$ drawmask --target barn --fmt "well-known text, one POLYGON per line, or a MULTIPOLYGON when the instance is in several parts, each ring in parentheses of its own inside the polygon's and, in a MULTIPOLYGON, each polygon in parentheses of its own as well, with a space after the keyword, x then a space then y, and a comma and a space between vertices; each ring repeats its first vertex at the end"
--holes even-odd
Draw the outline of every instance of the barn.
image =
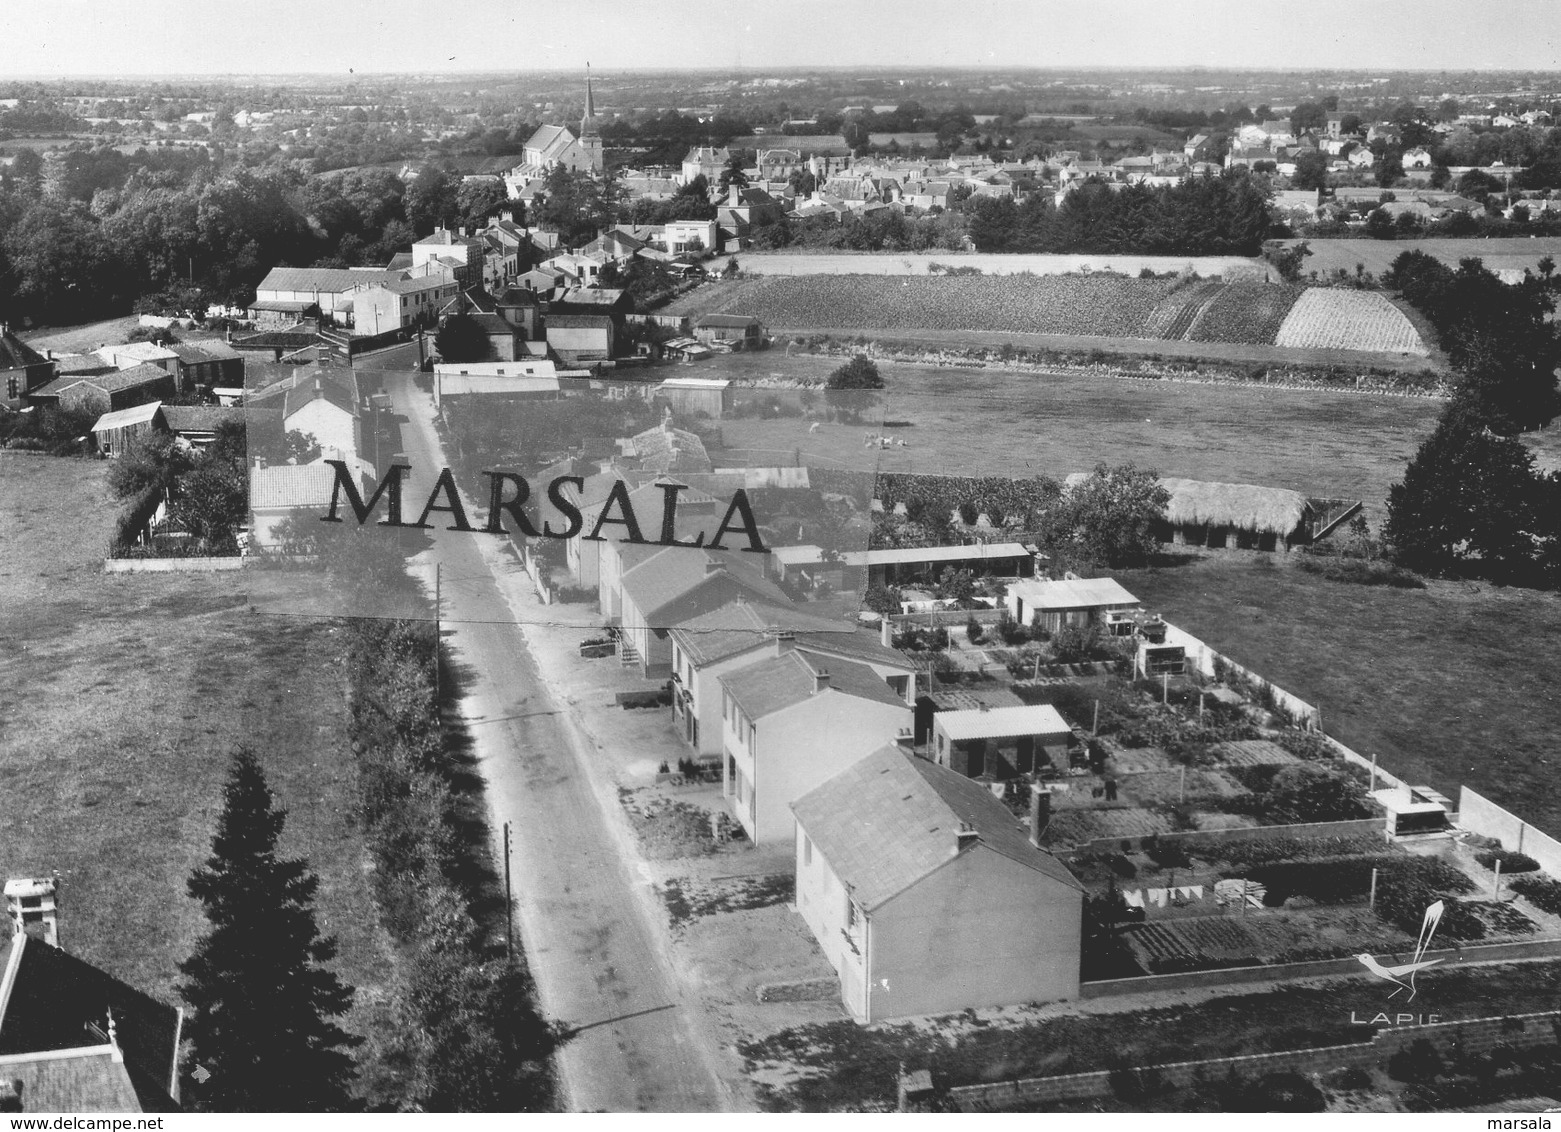
POLYGON ((1177 545, 1274 551, 1310 542, 1317 515, 1307 497, 1295 491, 1279 488, 1174 478, 1160 480, 1170 494, 1164 523, 1157 532, 1160 541, 1177 545))

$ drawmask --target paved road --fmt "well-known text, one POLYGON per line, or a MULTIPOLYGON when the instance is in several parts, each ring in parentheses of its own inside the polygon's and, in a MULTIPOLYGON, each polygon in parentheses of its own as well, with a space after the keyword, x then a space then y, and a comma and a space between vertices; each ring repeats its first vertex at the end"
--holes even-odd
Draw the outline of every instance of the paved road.
MULTIPOLYGON (((551 697, 525 645, 524 630, 494 575, 504 567, 492 541, 481 535, 439 531, 431 555, 440 562, 447 643, 467 696, 463 704, 487 787, 498 846, 504 820, 512 823, 514 883, 520 932, 546 1013, 581 1030, 557 1059, 569 1107, 578 1111, 705 1111, 745 1107, 733 1056, 722 1052, 697 998, 680 984, 650 886, 632 873, 624 850, 625 824, 607 774, 591 764, 596 748, 569 709, 551 697)), ((410 374, 386 375, 396 411, 410 419, 402 438, 413 472, 406 499, 420 509, 435 469, 444 464, 431 423, 432 401, 413 386, 410 374)))

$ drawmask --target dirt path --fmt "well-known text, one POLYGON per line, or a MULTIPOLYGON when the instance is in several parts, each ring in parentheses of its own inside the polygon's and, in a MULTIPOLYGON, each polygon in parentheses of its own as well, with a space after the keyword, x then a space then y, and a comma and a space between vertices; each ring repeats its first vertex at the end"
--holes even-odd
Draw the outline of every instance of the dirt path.
MULTIPOLYGON (((439 531, 429 558, 441 565, 446 637, 467 692, 462 704, 488 791, 497 860, 502 861, 502 823, 511 823, 517 920, 546 1014, 578 1029, 556 1058, 567 1104, 582 1111, 691 1111, 753 1108, 737 1059, 721 1049, 696 996, 673 963, 664 921, 603 764, 598 741, 586 730, 569 694, 536 665, 529 641, 538 634, 553 632, 504 543, 478 535, 439 531)), ((432 399, 413 388, 410 374, 388 379, 397 412, 411 418, 402 438, 412 467, 410 498, 422 496, 443 461, 432 426, 432 399)))

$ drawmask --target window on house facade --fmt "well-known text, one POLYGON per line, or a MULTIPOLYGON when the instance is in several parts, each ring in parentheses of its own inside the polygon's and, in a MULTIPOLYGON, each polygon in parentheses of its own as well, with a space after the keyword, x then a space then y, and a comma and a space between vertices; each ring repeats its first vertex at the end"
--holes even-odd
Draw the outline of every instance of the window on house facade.
POLYGON ((803 863, 808 866, 812 865, 813 846, 810 838, 804 835, 803 842, 803 863))

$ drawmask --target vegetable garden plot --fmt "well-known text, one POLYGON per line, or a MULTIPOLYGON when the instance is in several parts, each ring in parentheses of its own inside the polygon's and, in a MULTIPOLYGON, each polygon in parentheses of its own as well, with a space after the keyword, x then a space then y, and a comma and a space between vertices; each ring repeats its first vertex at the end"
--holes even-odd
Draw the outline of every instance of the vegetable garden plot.
POLYGON ((1206 281, 1179 289, 1161 301, 1146 321, 1144 337, 1165 340, 1178 340, 1182 338, 1198 314, 1221 290, 1221 284, 1213 281, 1206 281))
POLYGON ((1408 318, 1384 296, 1374 292, 1342 289, 1310 288, 1296 301, 1275 336, 1275 344, 1281 347, 1335 349, 1406 353, 1419 356, 1429 356, 1430 351, 1408 318))
POLYGON ((1302 761, 1298 757, 1271 741, 1259 739, 1230 741, 1219 745, 1214 753, 1220 765, 1231 767, 1260 766, 1281 766, 1302 761))
POLYGON ((1171 832, 1168 821, 1158 813, 1142 808, 1070 810, 1054 814, 1048 833, 1047 841, 1058 843, 1075 843, 1110 837, 1134 838, 1171 832))
POLYGON ((1193 341, 1263 344, 1273 342, 1290 311, 1305 291, 1303 287, 1236 283, 1222 286, 1200 310, 1183 337, 1193 341))
POLYGON ((1188 919, 1145 924, 1126 933, 1137 951, 1141 952, 1152 969, 1168 960, 1185 959, 1201 956, 1229 959, 1237 958, 1250 959, 1254 964, 1259 961, 1260 941, 1237 918, 1211 916, 1197 919, 1188 919))

